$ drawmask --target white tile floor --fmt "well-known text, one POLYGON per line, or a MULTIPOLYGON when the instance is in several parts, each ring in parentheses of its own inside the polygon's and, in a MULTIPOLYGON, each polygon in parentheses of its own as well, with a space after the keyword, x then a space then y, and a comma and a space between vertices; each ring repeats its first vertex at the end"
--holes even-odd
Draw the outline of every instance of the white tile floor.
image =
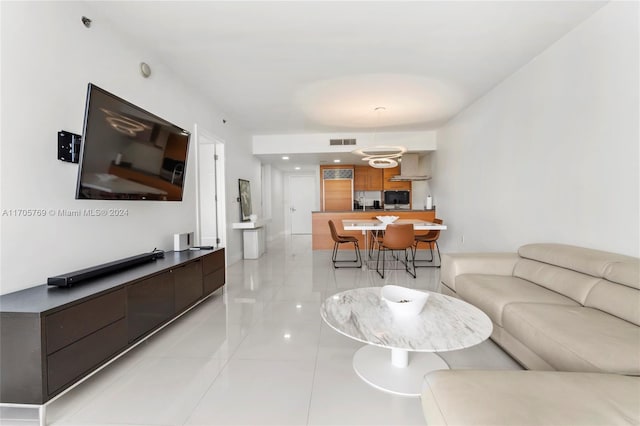
MULTIPOLYGON (((310 236, 293 236, 270 245, 267 253, 258 260, 241 261, 229 266, 225 288, 96 375, 48 405, 47 420, 49 425, 387 425, 425 425, 419 399, 394 396, 372 388, 357 377, 351 366, 353 354, 362 344, 340 335, 323 323, 319 314, 320 305, 325 298, 337 292, 355 287, 380 286, 389 283, 430 290, 437 289, 439 269, 429 268, 418 269, 418 279, 413 279, 403 271, 393 271, 383 280, 373 271, 354 269, 333 270, 329 251, 312 251, 310 236)), ((519 367, 490 340, 473 348, 444 354, 443 358, 454 368, 514 369, 519 367)))

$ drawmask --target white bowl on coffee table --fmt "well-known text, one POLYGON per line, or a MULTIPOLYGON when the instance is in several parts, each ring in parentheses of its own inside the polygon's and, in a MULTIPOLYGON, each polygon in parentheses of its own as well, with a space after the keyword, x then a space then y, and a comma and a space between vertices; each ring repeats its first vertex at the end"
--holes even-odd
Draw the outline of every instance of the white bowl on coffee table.
POLYGON ((408 316, 413 315, 419 315, 427 301, 429 294, 421 291, 394 285, 387 285, 382 287, 381 292, 381 297, 385 302, 394 315, 404 315, 408 316))

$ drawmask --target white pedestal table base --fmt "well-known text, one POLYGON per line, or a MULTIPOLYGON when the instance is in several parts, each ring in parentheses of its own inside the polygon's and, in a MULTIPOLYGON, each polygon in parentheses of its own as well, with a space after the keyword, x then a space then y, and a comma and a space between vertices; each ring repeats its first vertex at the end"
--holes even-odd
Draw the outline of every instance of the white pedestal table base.
POLYGON ((428 352, 410 352, 396 349, 392 350, 371 345, 365 345, 355 353, 353 359, 353 367, 358 376, 368 384, 380 390, 401 396, 414 397, 420 397, 424 375, 431 371, 445 369, 449 369, 448 365, 437 354, 428 352), (402 353, 408 354, 408 364, 404 368, 393 364, 401 365, 402 353))

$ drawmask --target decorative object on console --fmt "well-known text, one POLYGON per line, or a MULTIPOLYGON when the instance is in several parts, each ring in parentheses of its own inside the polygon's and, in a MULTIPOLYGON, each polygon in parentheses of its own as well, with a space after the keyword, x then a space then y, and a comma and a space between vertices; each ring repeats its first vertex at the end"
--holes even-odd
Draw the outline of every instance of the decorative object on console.
POLYGON ((174 251, 183 251, 188 249, 192 247, 194 242, 194 232, 188 232, 190 233, 174 234, 174 251))
POLYGON ((239 179, 239 191, 240 211, 241 221, 249 221, 252 214, 252 208, 250 186, 250 181, 242 179, 239 179))

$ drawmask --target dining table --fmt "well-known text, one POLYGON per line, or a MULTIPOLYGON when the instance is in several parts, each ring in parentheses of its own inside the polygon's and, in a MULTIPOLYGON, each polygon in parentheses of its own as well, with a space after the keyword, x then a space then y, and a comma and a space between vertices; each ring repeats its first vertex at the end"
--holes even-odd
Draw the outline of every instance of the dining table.
MULTIPOLYGON (((413 219, 408 218, 404 219, 398 219, 392 222, 386 222, 376 219, 346 219, 342 220, 344 230, 349 231, 361 231, 364 237, 365 247, 365 252, 369 258, 369 234, 375 235, 374 232, 384 231, 389 223, 398 224, 413 224, 414 230, 418 231, 427 230, 425 231, 436 230, 446 230, 447 226, 443 224, 439 224, 419 219, 413 219)), ((366 268, 365 262, 363 262, 363 268, 366 268)))

